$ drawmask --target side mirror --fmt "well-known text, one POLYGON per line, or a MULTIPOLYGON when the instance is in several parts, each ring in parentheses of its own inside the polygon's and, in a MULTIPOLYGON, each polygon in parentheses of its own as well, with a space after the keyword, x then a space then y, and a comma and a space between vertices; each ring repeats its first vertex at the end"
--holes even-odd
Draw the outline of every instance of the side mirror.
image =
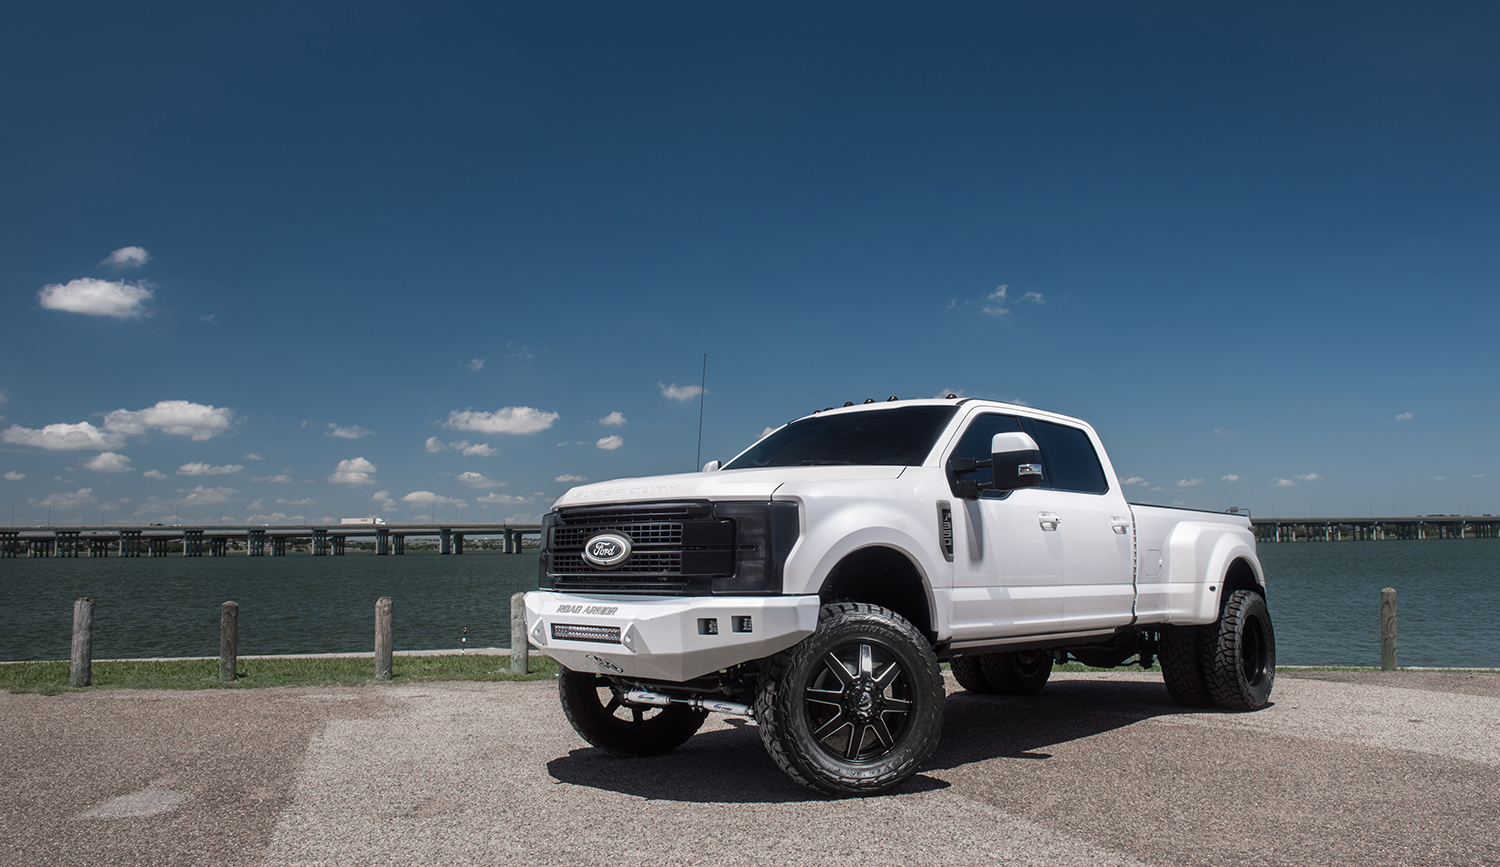
POLYGON ((717 472, 721 467, 720 461, 716 460, 711 460, 702 466, 702 472, 708 473, 709 472, 717 472))
POLYGON ((1044 478, 1039 447, 1029 435, 1019 432, 998 433, 993 437, 991 463, 992 481, 989 487, 993 490, 1006 491, 1040 486, 1044 478))

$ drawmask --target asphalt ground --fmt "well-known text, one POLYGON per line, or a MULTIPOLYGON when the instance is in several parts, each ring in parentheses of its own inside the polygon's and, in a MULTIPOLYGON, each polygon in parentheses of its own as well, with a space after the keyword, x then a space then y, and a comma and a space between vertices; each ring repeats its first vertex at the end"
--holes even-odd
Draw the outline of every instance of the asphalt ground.
POLYGON ((1170 703, 1158 677, 1146 674, 1058 674, 1039 697, 1020 699, 969 695, 950 682, 943 742, 920 775, 887 796, 850 800, 823 799, 792 784, 770 761, 749 721, 715 716, 684 748, 655 759, 619 761, 578 740, 563 718, 550 681, 180 692, 104 690, 55 696, 0 694, 0 865, 308 865, 890 865, 1492 865, 1500 863, 1500 673, 1283 673, 1268 708, 1251 714, 1185 712, 1170 703))

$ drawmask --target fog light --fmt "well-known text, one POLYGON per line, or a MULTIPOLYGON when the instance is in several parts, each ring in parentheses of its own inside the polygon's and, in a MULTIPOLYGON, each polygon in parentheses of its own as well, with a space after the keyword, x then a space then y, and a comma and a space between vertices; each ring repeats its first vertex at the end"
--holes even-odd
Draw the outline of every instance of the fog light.
POLYGON ((700 635, 715 635, 719 634, 718 622, 717 618, 698 618, 698 631, 700 635))
POLYGON ((738 633, 749 633, 753 632, 753 622, 751 616, 732 616, 731 621, 732 631, 738 633))

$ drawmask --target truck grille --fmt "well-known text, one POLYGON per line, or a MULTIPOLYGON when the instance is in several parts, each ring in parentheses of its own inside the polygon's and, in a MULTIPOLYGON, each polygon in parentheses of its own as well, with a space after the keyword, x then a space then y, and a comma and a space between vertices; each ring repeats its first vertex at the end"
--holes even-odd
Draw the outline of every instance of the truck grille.
POLYGON ((735 522, 714 517, 710 505, 698 503, 665 503, 609 507, 588 507, 559 510, 545 535, 542 565, 545 575, 555 590, 668 595, 688 593, 692 584, 706 584, 708 578, 733 574, 735 562, 735 522), (611 568, 598 568, 581 556, 588 540, 600 532, 617 533, 631 539, 631 554, 623 563, 611 568))

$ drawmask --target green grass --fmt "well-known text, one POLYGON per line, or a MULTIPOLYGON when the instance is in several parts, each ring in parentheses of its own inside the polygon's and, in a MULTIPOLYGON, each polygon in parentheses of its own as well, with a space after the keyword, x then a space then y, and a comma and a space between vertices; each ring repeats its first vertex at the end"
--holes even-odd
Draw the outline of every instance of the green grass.
MULTIPOLYGON (((240 659, 235 682, 223 683, 218 680, 219 660, 101 661, 92 664, 92 687, 69 688, 69 663, 64 661, 19 663, 0 665, 0 688, 13 693, 53 694, 115 688, 140 689, 203 689, 325 685, 354 686, 384 683, 373 678, 373 660, 368 658, 240 659)), ((431 681, 504 681, 550 679, 557 674, 557 664, 551 658, 533 654, 530 661, 531 675, 510 674, 508 656, 475 655, 399 656, 394 659, 392 683, 431 681)))

